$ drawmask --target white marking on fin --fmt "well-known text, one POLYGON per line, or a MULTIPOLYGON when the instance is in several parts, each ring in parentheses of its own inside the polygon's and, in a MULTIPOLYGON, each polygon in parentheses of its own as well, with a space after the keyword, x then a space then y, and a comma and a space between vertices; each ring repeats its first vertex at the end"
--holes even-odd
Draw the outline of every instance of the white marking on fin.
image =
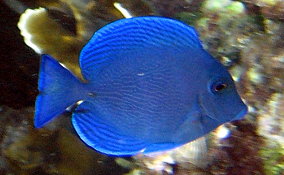
POLYGON ((144 76, 146 74, 142 72, 137 74, 139 76, 144 76))

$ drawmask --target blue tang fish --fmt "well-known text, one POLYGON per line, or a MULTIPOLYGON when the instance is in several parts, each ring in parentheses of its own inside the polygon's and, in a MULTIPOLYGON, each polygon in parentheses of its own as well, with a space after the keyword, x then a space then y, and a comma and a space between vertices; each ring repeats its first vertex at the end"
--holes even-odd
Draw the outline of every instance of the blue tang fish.
POLYGON ((42 55, 38 86, 40 93, 36 99, 34 123, 37 128, 42 127, 64 111, 64 110, 82 100, 73 112, 72 123, 80 138, 89 146, 102 153, 119 156, 126 155, 134 155, 140 153, 148 153, 167 150, 180 146, 203 136, 226 122, 242 119, 247 112, 247 107, 242 101, 236 90, 233 80, 225 67, 204 50, 195 29, 177 20, 160 17, 137 17, 128 19, 122 19, 107 25, 95 33, 81 51, 79 61, 82 75, 88 82, 81 82, 70 72, 49 55, 42 55))

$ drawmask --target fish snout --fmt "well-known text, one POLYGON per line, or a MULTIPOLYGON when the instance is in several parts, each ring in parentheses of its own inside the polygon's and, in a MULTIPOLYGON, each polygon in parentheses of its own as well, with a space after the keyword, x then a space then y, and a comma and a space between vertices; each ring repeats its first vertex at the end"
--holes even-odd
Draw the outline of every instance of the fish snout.
POLYGON ((243 119, 246 114, 247 114, 248 110, 247 106, 245 104, 244 107, 236 116, 233 120, 239 120, 243 119))

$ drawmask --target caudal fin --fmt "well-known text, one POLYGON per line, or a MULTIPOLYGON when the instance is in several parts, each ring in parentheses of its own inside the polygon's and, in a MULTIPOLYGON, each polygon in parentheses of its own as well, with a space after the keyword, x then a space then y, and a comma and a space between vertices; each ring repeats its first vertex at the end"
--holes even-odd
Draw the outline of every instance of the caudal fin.
POLYGON ((35 111, 34 124, 36 128, 42 127, 44 125, 58 115, 62 113, 65 109, 83 98, 84 94, 83 84, 70 72, 49 55, 43 55, 41 59, 40 71, 39 73, 38 88, 40 93, 37 97, 35 107, 35 111))

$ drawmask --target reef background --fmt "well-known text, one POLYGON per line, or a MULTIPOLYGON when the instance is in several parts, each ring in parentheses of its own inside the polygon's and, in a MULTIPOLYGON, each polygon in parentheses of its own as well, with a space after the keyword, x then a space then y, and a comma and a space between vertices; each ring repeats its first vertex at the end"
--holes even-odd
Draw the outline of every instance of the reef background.
POLYGON ((107 175, 170 174, 183 175, 187 174, 206 175, 284 175, 284 36, 284 0, 241 0, 237 1, 225 0, 123 0, 116 1, 110 0, 80 0, 25 1, 5 0, 0 2, 0 60, 0 168, 0 175, 107 175), (70 113, 67 112, 43 129, 33 129, 33 123, 34 101, 38 92, 37 85, 40 55, 25 43, 25 37, 22 32, 17 26, 21 15, 28 9, 36 9, 40 7, 47 9, 40 18, 30 21, 30 30, 36 44, 42 51, 56 57, 78 76, 82 79, 78 65, 78 55, 81 48, 95 31, 112 21, 126 17, 112 5, 117 2, 134 16, 155 15, 170 17, 181 20, 195 27, 199 33, 205 48, 228 68, 232 74, 242 97, 249 106, 249 113, 244 120, 225 125, 208 136, 207 150, 196 149, 202 142, 186 145, 181 148, 157 156, 136 156, 129 158, 122 158, 110 157, 100 154, 84 145, 75 133, 70 122, 70 113), (230 134, 219 136, 223 129, 230 134), (42 30, 49 29, 48 36, 42 30))

